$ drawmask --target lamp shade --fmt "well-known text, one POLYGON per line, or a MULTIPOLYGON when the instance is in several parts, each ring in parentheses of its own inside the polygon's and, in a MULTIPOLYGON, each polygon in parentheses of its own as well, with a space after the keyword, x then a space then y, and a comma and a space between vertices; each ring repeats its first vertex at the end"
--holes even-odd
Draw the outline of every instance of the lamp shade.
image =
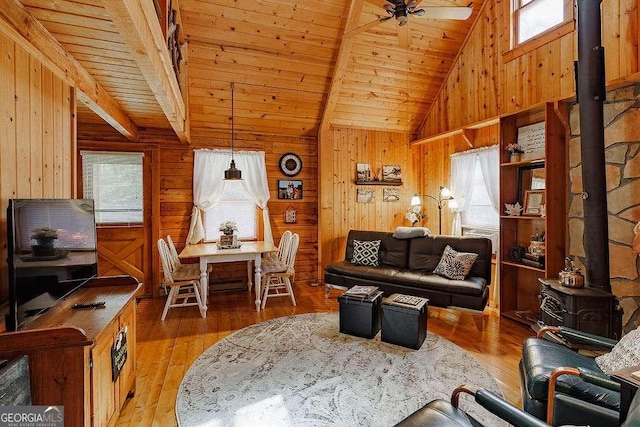
POLYGON ((416 193, 412 198, 410 204, 410 206, 419 206, 421 205, 421 201, 419 196, 416 193))
POLYGON ((235 165, 235 162, 232 158, 230 165, 230 167, 224 172, 225 180, 241 180, 241 171, 237 169, 235 165))
POLYGON ((443 186, 441 188, 440 195, 442 199, 451 199, 452 197, 452 192, 447 188, 443 186))
POLYGON ((459 207, 459 205, 455 198, 452 198, 448 200, 448 205, 449 209, 458 209, 459 207))

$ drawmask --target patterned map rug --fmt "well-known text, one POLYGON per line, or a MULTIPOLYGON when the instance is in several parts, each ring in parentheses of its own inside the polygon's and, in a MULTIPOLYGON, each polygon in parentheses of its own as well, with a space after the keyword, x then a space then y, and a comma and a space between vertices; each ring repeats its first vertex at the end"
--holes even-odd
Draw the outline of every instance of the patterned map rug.
MULTIPOLYGON (((338 330, 338 313, 313 313, 279 318, 253 325, 235 332, 209 348, 196 360, 182 380, 176 401, 176 415, 179 426, 392 426, 434 398, 448 399, 455 387, 464 384, 487 388, 502 396, 498 385, 473 356, 447 340, 429 332, 420 351, 380 342, 380 333, 372 340, 341 334, 338 330)), ((461 400, 461 407, 488 426, 507 425, 465 396, 461 400)))

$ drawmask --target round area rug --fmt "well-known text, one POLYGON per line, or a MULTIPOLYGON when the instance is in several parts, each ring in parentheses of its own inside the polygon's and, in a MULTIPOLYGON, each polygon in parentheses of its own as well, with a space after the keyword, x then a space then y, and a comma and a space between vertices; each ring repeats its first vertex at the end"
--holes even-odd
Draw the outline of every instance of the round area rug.
MULTIPOLYGON (((449 400, 452 391, 458 386, 464 384, 487 388, 502 396, 498 385, 473 356, 447 340, 428 332, 420 351, 380 342, 380 334, 370 340, 339 333, 339 313, 315 313, 279 318, 250 326, 233 333, 206 350, 193 364, 183 379, 178 392, 176 410, 178 424, 183 427, 200 426, 392 426, 431 400, 438 398, 449 400)), ((464 394, 460 406, 486 425, 507 425, 464 394)))

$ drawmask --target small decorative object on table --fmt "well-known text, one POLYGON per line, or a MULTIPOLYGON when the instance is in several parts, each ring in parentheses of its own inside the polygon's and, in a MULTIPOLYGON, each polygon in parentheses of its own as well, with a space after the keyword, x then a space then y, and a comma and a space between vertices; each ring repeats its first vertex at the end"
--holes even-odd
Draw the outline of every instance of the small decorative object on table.
POLYGON ((511 143, 506 146, 506 150, 508 154, 510 157, 510 162, 517 162, 521 161, 522 155, 525 152, 523 147, 521 146, 517 143, 511 143))
POLYGON ((514 203, 516 204, 511 204, 505 203, 505 212, 510 216, 520 216, 523 208, 522 207, 519 202, 514 203))
POLYGON ((237 237, 234 233, 234 231, 238 231, 236 221, 229 221, 224 222, 220 224, 219 231, 223 232, 223 235, 220 236, 219 245, 221 247, 232 247, 237 245, 237 237))
POLYGON ((56 253, 54 246, 54 240, 58 239, 58 230, 47 227, 40 227, 32 230, 31 239, 37 240, 37 245, 33 245, 31 246, 34 257, 50 257, 55 255, 56 253))
POLYGON ((582 288, 584 285, 584 277, 581 273, 580 268, 575 266, 573 260, 569 257, 565 257, 565 269, 559 272, 559 282, 562 286, 574 288, 582 288))
POLYGON ((418 222, 425 217, 421 212, 421 206, 417 205, 414 205, 409 207, 405 216, 405 218, 411 222, 413 227, 418 222))

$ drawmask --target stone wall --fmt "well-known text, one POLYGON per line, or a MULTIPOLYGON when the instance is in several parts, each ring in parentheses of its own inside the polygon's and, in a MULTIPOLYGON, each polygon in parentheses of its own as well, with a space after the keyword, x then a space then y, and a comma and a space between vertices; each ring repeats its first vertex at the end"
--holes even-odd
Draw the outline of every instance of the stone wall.
MULTIPOLYGON (((634 238, 634 227, 640 219, 640 84, 608 92, 604 108, 606 177, 607 183, 608 224, 610 259, 610 270, 612 291, 617 296, 624 311, 623 320, 623 334, 640 325, 640 266, 638 255, 632 251, 632 242, 634 238)), ((584 262, 585 256, 583 242, 584 228, 582 194, 582 170, 580 144, 579 111, 578 103, 571 107, 570 122, 569 167, 569 254, 575 258, 578 265, 584 262)))

